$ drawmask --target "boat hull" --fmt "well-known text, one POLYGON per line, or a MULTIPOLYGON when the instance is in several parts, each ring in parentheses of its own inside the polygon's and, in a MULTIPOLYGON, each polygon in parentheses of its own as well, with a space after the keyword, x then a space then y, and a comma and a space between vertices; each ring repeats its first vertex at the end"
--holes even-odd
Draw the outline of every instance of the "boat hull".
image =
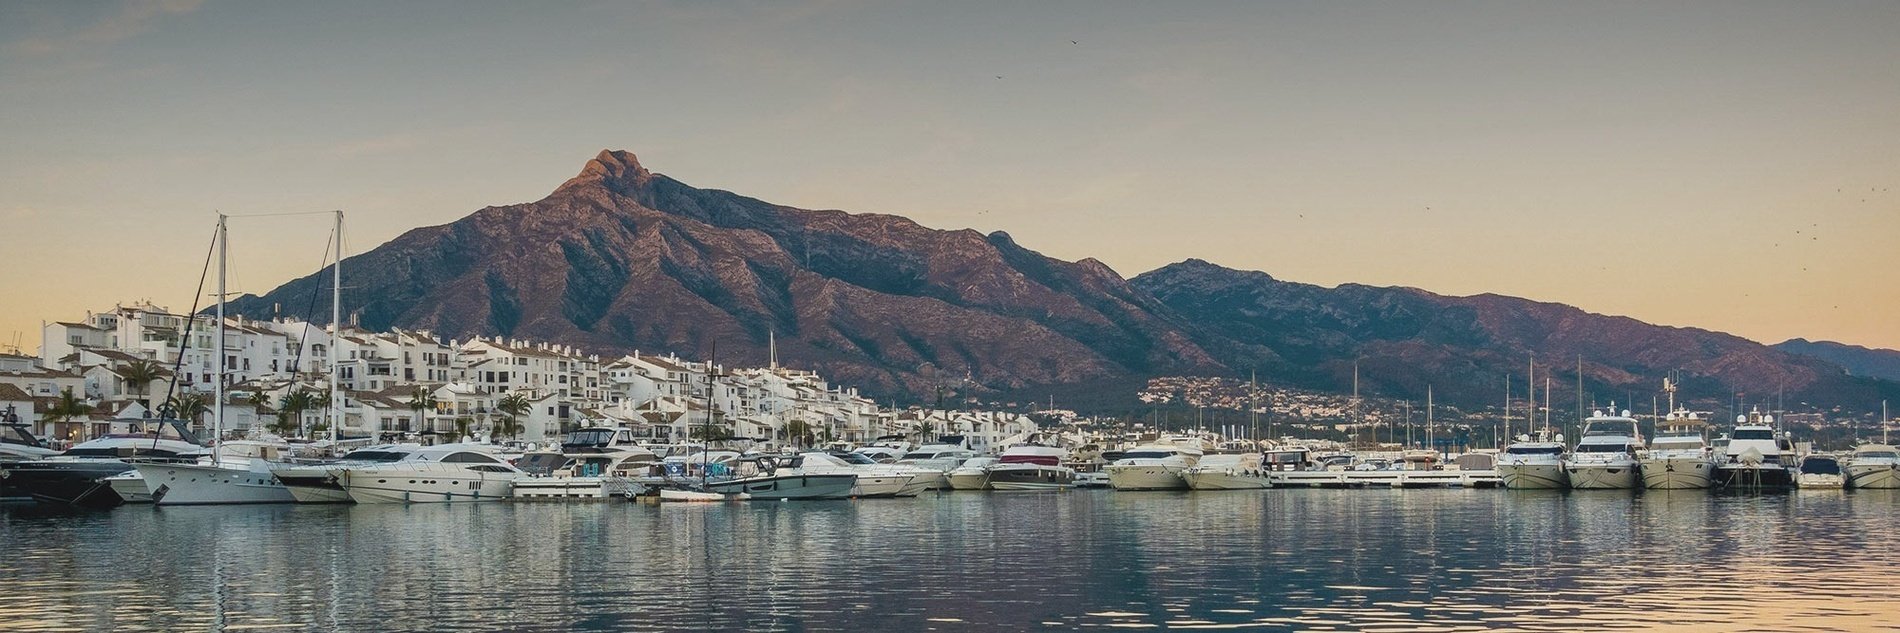
POLYGON ((144 477, 136 469, 103 479, 126 504, 135 504, 152 503, 150 488, 145 482, 144 477))
POLYGON ((1190 469, 1180 474, 1190 490, 1231 490, 1264 489, 1272 487, 1271 481, 1263 474, 1256 474, 1221 471, 1197 471, 1190 469))
POLYGON ((1110 487, 1123 491, 1176 490, 1184 490, 1188 488, 1186 481, 1180 475, 1183 467, 1159 465, 1111 465, 1104 468, 1108 475, 1110 487))
MULTIPOLYGON (((622 478, 598 476, 564 477, 523 477, 514 481, 513 496, 518 500, 551 499, 571 499, 594 500, 607 499, 628 494, 631 489, 631 482, 622 478)), ((665 493, 671 489, 661 489, 665 493)))
POLYGON ((1498 464, 1497 472, 1503 486, 1508 489, 1566 489, 1570 487, 1568 474, 1562 464, 1552 463, 1512 463, 1507 462, 1498 464))
POLYGON ((917 487, 919 491, 932 490, 941 490, 952 489, 947 474, 941 471, 924 469, 915 473, 911 485, 917 487))
POLYGON ((1636 489, 1642 487, 1642 481, 1638 464, 1632 460, 1631 462, 1568 464, 1564 468, 1570 487, 1579 490, 1604 489, 1636 489))
POLYGON ((1794 483, 1791 471, 1778 465, 1771 464, 1758 466, 1740 465, 1731 465, 1719 466, 1716 471, 1716 484, 1723 488, 1744 490, 1759 489, 1785 489, 1793 487, 1794 483))
POLYGON ((488 502, 508 499, 512 497, 514 477, 474 471, 445 471, 389 472, 346 470, 340 475, 340 482, 353 501, 359 504, 488 502))
POLYGON ((1796 483, 1798 488, 1806 490, 1811 489, 1843 489, 1845 485, 1845 477, 1835 474, 1818 474, 1804 473, 1796 476, 1796 483))
POLYGON ((955 490, 982 490, 987 488, 987 474, 983 472, 954 472, 946 476, 950 487, 955 490))
POLYGON ((709 489, 713 492, 723 494, 744 494, 755 500, 843 499, 850 496, 857 484, 858 476, 849 474, 812 474, 757 477, 710 484, 709 489))
POLYGON ((1004 464, 990 467, 988 471, 988 485, 990 489, 1001 491, 1035 491, 1066 490, 1074 487, 1076 473, 1070 468, 1027 464, 1004 464))
POLYGON ((28 496, 41 503, 95 507, 114 507, 125 502, 105 479, 134 469, 132 464, 114 460, 64 462, 24 462, 6 465, 5 475, 17 494, 28 496))
POLYGON ((351 503, 352 501, 347 491, 339 484, 340 468, 302 467, 276 469, 272 472, 279 482, 284 485, 297 503, 306 504, 351 503))
POLYGON ((1657 458, 1643 460, 1641 471, 1645 488, 1659 490, 1686 489, 1705 489, 1713 486, 1715 465, 1711 460, 1699 458, 1657 458))
POLYGON ((1844 468, 1850 486, 1857 489, 1891 489, 1900 488, 1900 465, 1882 464, 1874 465, 1850 465, 1844 468))
POLYGON ((141 464, 136 466, 150 492, 153 503, 161 506, 239 504, 294 503, 296 498, 265 469, 243 469, 197 464, 141 464))
POLYGON ((895 497, 900 495, 912 479, 911 475, 866 475, 862 474, 857 476, 857 484, 853 489, 850 496, 864 498, 895 497))

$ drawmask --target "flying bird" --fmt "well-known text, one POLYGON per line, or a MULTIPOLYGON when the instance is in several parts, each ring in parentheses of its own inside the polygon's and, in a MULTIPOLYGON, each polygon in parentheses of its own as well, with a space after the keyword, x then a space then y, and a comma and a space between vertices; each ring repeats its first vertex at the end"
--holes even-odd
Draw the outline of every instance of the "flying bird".
POLYGON ((1074 44, 1079 44, 1079 42, 1075 40, 1071 40, 1071 43, 1074 44))

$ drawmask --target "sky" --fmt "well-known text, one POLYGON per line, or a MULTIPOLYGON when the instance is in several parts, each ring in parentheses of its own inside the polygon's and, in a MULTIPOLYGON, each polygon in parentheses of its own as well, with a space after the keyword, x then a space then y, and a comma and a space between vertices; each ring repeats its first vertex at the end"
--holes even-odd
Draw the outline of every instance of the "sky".
MULTIPOLYGON (((346 211, 346 253, 361 253, 411 228, 450 222, 482 207, 539 200, 603 148, 633 150, 647 167, 698 187, 725 189, 790 206, 905 215, 932 228, 1006 230, 1021 244, 1062 259, 1099 258, 1126 277, 1192 257, 1301 282, 1412 286, 1455 296, 1493 291, 1665 324, 1717 329, 1771 344, 1794 336, 1900 349, 1900 2, 975 3, 827 2, 29 2, 3 0, 0 15, 0 345, 37 349, 40 324, 139 300, 188 309, 217 214, 346 211)), ((258 294, 322 266, 329 219, 298 215, 231 220, 231 289, 258 294)))

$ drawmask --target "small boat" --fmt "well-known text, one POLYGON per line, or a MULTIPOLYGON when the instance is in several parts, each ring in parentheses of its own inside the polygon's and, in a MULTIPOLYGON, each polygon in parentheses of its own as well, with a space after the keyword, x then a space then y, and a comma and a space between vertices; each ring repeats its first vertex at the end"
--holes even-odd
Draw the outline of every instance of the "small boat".
POLYGON ((1811 454, 1801 460, 1796 478, 1796 486, 1801 489, 1843 489, 1846 484, 1839 461, 1831 455, 1811 454))
POLYGON ((1263 466, 1264 455, 1257 452, 1246 453, 1209 455, 1204 457, 1194 466, 1182 471, 1181 476, 1191 490, 1224 490, 1265 489, 1273 486, 1263 466))
POLYGON ((820 460, 808 462, 813 456, 830 457, 823 453, 807 453, 793 456, 762 456, 748 459, 756 464, 759 475, 708 483, 707 491, 727 495, 744 495, 753 500, 845 499, 851 497, 858 485, 859 476, 855 470, 820 460))
POLYGON ((1075 487, 1083 489, 1097 489, 1110 487, 1110 482, 1107 473, 1099 471, 1078 471, 1076 474, 1075 487))
POLYGON ((1644 448, 1637 422, 1625 409, 1618 415, 1598 411, 1586 420, 1582 436, 1568 458, 1562 461, 1571 489, 1635 489, 1643 487, 1638 454, 1644 448))
POLYGON ((998 462, 986 467, 988 489, 1002 491, 1031 491, 1066 490, 1074 487, 1076 474, 1074 469, 1061 465, 1063 460, 1068 456, 1068 451, 1056 447, 1033 445, 1017 445, 1006 449, 999 457, 998 462))
POLYGON ((1848 485, 1857 489, 1889 489, 1900 488, 1900 451, 1888 444, 1864 444, 1858 447, 1844 468, 1848 481, 1848 485))
POLYGON ((669 488, 659 489, 658 495, 661 502, 721 502, 728 499, 728 495, 715 492, 700 491, 669 488))

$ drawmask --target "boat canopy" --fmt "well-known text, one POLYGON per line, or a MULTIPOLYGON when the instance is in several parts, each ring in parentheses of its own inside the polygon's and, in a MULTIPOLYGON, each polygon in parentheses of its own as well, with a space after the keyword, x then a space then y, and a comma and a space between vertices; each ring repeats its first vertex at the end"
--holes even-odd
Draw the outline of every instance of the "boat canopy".
POLYGON ((1841 471, 1839 463, 1833 457, 1811 456, 1803 460, 1800 467, 1800 473, 1808 474, 1839 475, 1841 471))

